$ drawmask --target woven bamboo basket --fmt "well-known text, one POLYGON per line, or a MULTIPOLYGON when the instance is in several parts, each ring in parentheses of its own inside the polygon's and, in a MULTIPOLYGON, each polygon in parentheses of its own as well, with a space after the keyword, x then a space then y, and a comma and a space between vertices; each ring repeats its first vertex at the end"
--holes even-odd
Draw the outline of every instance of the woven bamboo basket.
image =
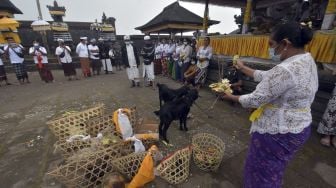
POLYGON ((118 158, 131 153, 134 152, 131 142, 126 142, 124 143, 116 144, 109 147, 88 152, 84 150, 80 153, 76 153, 76 155, 72 156, 72 160, 70 160, 64 165, 59 166, 47 174, 55 178, 68 187, 96 187, 102 183, 104 175, 115 171, 112 166, 112 161, 118 158))
POLYGON ((193 159, 197 167, 198 166, 201 170, 208 171, 216 171, 219 167, 222 161, 222 160, 224 153, 225 146, 223 141, 218 137, 212 134, 204 133, 199 133, 201 134, 196 134, 192 139, 193 159))
POLYGON ((99 132, 103 134, 103 138, 101 139, 94 138, 94 136, 90 137, 92 138, 87 140, 77 139, 72 140, 74 141, 69 142, 61 140, 56 141, 54 145, 55 149, 55 152, 60 152, 65 159, 79 151, 85 148, 92 148, 108 147, 114 144, 120 143, 122 140, 121 134, 119 134, 116 130, 111 128, 112 127, 109 127, 99 132))
POLYGON ((131 181, 138 172, 139 169, 143 160, 146 155, 146 152, 142 152, 138 153, 133 153, 123 157, 121 157, 112 161, 112 166, 120 173, 125 176, 128 180, 129 181, 131 181))
POLYGON ((91 136, 95 136, 99 133, 107 128, 111 128, 115 129, 115 126, 113 122, 113 117, 109 115, 105 115, 103 116, 91 118, 85 122, 86 126, 88 130, 88 132, 91 136))
POLYGON ((71 156, 75 153, 81 150, 86 148, 90 148, 92 144, 91 140, 84 141, 82 140, 75 140, 71 142, 57 141, 56 142, 54 145, 55 149, 55 152, 60 152, 63 157, 66 158, 70 157, 71 156))
POLYGON ((137 126, 138 122, 138 114, 136 108, 137 107, 130 107, 132 108, 128 108, 130 109, 130 113, 129 120, 133 129, 137 126))
POLYGON ((58 119, 46 122, 52 132, 56 137, 59 140, 65 140, 69 138, 70 136, 75 135, 87 135, 88 133, 85 123, 88 119, 99 116, 103 116, 104 112, 104 104, 100 104, 92 108, 85 110, 84 111, 72 114, 63 118, 58 119))
POLYGON ((191 148, 189 147, 182 149, 177 151, 167 158, 162 161, 157 167, 157 171, 159 172, 161 178, 165 179, 165 180, 171 184, 178 184, 183 182, 189 177, 190 169, 190 160, 192 152, 191 148))

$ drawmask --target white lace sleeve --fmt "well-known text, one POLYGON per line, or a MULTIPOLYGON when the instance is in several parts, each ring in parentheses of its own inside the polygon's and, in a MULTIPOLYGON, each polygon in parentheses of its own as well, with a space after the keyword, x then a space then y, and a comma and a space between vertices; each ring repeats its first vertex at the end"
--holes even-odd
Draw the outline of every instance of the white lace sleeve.
POLYGON ((287 90, 292 87, 293 87, 294 83, 291 75, 289 71, 288 71, 284 68, 280 66, 277 66, 272 69, 271 70, 264 73, 261 74, 263 74, 261 82, 257 85, 256 89, 250 94, 240 96, 239 101, 242 105, 243 107, 248 108, 257 108, 264 104, 266 104, 275 99, 281 95, 287 90))
POLYGON ((266 72, 267 74, 267 71, 255 70, 253 77, 254 77, 254 81, 257 82, 261 82, 261 81, 263 78, 265 74, 266 72))

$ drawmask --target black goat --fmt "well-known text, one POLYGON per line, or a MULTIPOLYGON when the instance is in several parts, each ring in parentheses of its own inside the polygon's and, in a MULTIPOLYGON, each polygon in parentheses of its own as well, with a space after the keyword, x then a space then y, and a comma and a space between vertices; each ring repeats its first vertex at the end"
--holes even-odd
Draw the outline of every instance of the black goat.
POLYGON ((198 92, 196 89, 192 89, 185 95, 173 101, 165 103, 160 109, 161 110, 157 111, 153 112, 160 118, 159 132, 160 138, 161 138, 168 143, 167 135, 166 134, 169 127, 173 120, 180 120, 180 130, 188 131, 187 124, 187 117, 191 107, 193 103, 197 100, 198 96, 198 92))
POLYGON ((165 103, 181 97, 184 95, 186 95, 190 89, 190 88, 186 86, 182 86, 181 88, 177 89, 172 89, 167 86, 168 85, 157 83, 157 86, 159 91, 160 109, 162 105, 162 100, 165 103))

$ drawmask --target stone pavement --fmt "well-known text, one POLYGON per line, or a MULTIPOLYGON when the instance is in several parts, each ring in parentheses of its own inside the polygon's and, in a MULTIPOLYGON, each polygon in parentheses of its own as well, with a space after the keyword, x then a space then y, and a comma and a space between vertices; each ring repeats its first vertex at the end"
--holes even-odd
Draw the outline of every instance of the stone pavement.
MULTIPOLYGON (((53 71, 56 81, 50 85, 41 82, 36 72, 30 73, 32 83, 20 86, 15 80, 14 74, 9 75, 10 81, 16 85, 0 87, 0 188, 28 188, 32 187, 55 188, 64 187, 59 183, 44 174, 61 161, 61 156, 53 153, 55 139, 46 126, 46 121, 67 111, 85 109, 97 103, 104 102, 110 112, 120 107, 137 106, 140 115, 151 118, 155 118, 153 111, 158 109, 159 104, 157 91, 147 88, 130 88, 124 71, 111 75, 105 75, 77 81, 69 82, 63 77, 62 71, 53 71), (33 145, 28 142, 34 140, 33 145)), ((220 100, 212 110, 207 110, 213 117, 209 118, 196 107, 192 107, 193 118, 188 120, 189 132, 180 132, 175 121, 168 131, 168 137, 175 147, 169 148, 158 146, 166 153, 190 144, 192 135, 199 132, 209 132, 220 136, 226 144, 224 160, 217 173, 202 173, 192 162, 190 178, 184 183, 178 186, 171 186, 159 178, 146 187, 220 188, 229 188, 242 187, 242 181, 243 167, 249 140, 249 131, 248 112, 238 105, 234 106, 220 100)), ((320 188, 336 187, 336 150, 319 146, 319 139, 314 127, 310 140, 290 164, 285 174, 284 187, 289 188, 320 188)), ((207 90, 203 89, 200 93, 201 97, 197 102, 200 107, 206 111, 216 98, 207 90)), ((176 88, 180 85, 167 79, 159 77, 158 81, 176 88)))

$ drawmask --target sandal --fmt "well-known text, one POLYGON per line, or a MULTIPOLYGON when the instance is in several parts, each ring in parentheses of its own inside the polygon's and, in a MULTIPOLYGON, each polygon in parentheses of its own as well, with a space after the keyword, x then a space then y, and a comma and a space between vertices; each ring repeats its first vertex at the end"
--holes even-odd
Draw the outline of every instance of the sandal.
POLYGON ((323 137, 322 137, 320 141, 321 145, 328 147, 332 146, 331 145, 331 140, 330 136, 325 136, 323 137))

